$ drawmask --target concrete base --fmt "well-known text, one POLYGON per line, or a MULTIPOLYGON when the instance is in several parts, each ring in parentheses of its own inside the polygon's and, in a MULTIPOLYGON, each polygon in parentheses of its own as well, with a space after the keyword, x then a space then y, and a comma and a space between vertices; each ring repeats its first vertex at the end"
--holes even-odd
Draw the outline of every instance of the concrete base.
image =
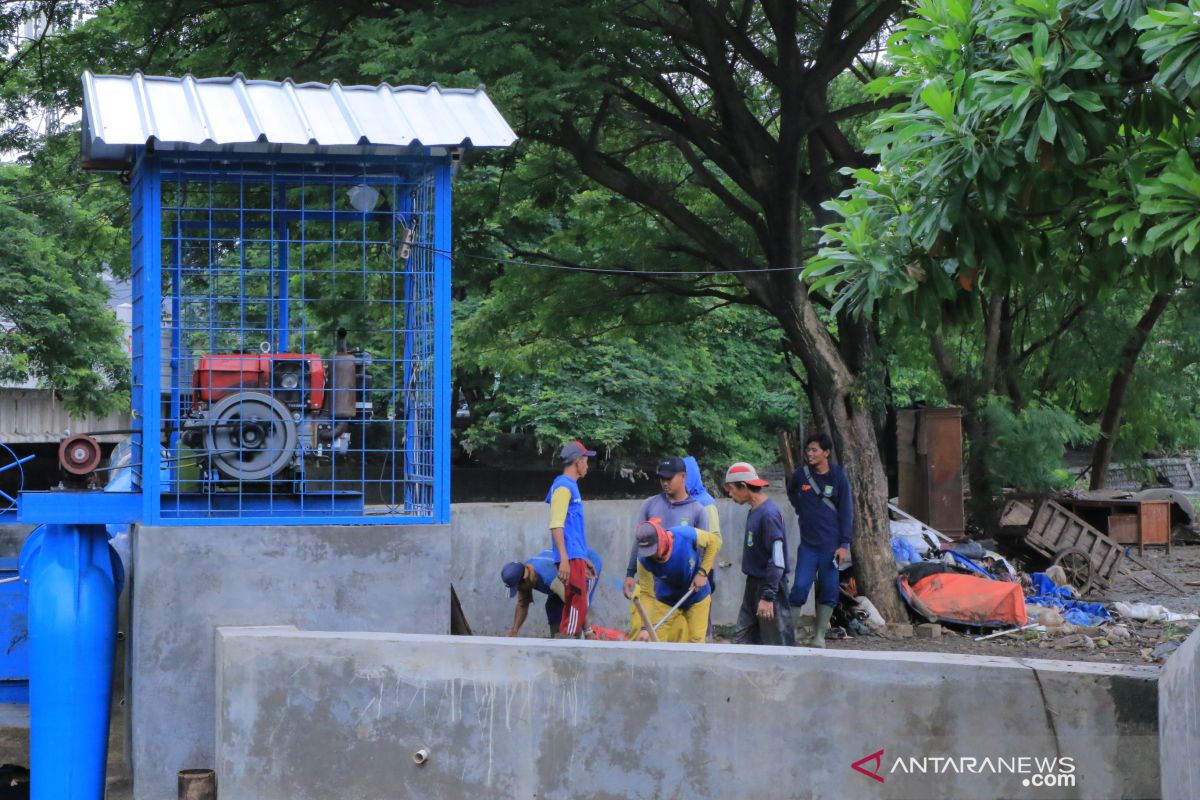
MULTIPOLYGON (((551 546, 548 524, 548 506, 544 503, 469 503, 452 505, 453 556, 449 579, 454 585, 474 634, 501 635, 511 627, 514 606, 500 580, 500 570, 506 562, 523 560, 551 546)), ((581 485, 585 498, 585 517, 589 543, 603 559, 603 571, 589 618, 596 625, 624 630, 629 626, 629 605, 621 591, 635 526, 643 500, 586 500, 586 479, 581 485)), ((711 611, 713 624, 732 625, 736 620, 746 579, 741 572, 741 550, 748 508, 723 499, 718 501, 723 541, 715 574, 717 588, 711 611)), ((781 509, 788 528, 789 559, 794 559, 798 536, 797 519, 783 493, 772 496, 781 509)), ((521 632, 523 636, 545 637, 549 629, 539 600, 521 632)))
POLYGON ((1159 679, 1158 702, 1160 721, 1162 796, 1165 800, 1194 800, 1200 797, 1200 690, 1200 629, 1190 635, 1185 643, 1169 657, 1159 679))
POLYGON ((375 634, 307 633, 278 627, 218 630, 217 768, 222 799, 235 800, 358 798, 768 798, 1145 798, 1159 794, 1155 669, 1086 663, 762 647, 658 645, 375 634), (1038 768, 1034 759, 1070 758, 1071 768, 1038 768))
POLYGON ((210 768, 214 762, 214 628, 223 625, 287 624, 329 630, 365 630, 441 633, 449 631, 449 589, 446 578, 450 556, 449 528, 445 526, 284 526, 135 528, 131 542, 137 578, 132 594, 132 626, 129 638, 127 746, 134 773, 135 800, 158 800, 176 795, 176 772, 184 768, 210 768))

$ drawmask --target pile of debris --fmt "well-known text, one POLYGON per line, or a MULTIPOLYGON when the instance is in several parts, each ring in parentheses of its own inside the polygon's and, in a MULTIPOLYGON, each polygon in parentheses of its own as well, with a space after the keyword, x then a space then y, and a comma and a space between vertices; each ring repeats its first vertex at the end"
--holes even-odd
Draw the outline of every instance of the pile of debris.
MULTIPOLYGON (((1047 499, 1035 508, 1010 502, 1003 520, 1010 537, 1002 540, 954 540, 891 505, 892 548, 897 567, 896 586, 918 624, 916 634, 936 638, 956 630, 979 641, 1006 637, 1040 649, 1104 651, 1150 662, 1163 662, 1200 622, 1195 613, 1176 613, 1160 605, 1144 602, 1107 602, 1084 599, 1089 590, 1107 588, 1117 575, 1126 576, 1142 587, 1155 590, 1154 581, 1179 594, 1188 594, 1182 585, 1057 502, 1047 499)), ((845 635, 889 635, 889 629, 867 599, 858 597, 852 578, 842 584, 843 600, 835 617, 845 635)))

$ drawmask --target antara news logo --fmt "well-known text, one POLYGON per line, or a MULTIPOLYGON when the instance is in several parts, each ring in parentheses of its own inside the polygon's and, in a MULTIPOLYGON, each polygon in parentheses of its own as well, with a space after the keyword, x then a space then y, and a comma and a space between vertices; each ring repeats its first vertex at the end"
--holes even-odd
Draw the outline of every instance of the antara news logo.
POLYGON ((1072 756, 1043 757, 1039 756, 901 756, 887 760, 883 748, 852 763, 850 768, 882 784, 889 776, 902 775, 974 774, 981 775, 1009 775, 1020 776, 1023 787, 1074 787, 1076 783, 1076 766, 1072 756))

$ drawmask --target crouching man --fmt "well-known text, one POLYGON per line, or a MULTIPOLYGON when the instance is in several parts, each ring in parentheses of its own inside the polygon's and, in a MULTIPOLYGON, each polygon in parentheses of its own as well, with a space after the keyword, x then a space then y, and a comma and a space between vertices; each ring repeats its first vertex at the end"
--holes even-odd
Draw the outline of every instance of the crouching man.
MULTIPOLYGON (((546 595, 545 610, 552 639, 560 627, 564 604, 564 586, 558 575, 558 568, 554 550, 545 550, 523 562, 511 562, 505 565, 501 573, 502 582, 509 588, 509 596, 518 598, 512 626, 505 636, 517 636, 527 618, 529 606, 533 603, 533 591, 546 595)), ((597 585, 602 563, 598 554, 589 547, 584 564, 590 604, 597 585)))

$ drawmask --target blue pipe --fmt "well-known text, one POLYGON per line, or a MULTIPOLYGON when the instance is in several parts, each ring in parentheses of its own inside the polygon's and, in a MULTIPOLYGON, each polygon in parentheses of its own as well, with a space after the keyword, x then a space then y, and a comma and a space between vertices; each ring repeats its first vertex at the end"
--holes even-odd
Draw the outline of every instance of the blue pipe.
POLYGON ((124 574, 109 545, 109 536, 104 524, 46 524, 34 530, 21 549, 19 571, 29 590, 28 607, 30 690, 31 800, 102 800, 104 794, 117 614, 117 599, 124 574))

